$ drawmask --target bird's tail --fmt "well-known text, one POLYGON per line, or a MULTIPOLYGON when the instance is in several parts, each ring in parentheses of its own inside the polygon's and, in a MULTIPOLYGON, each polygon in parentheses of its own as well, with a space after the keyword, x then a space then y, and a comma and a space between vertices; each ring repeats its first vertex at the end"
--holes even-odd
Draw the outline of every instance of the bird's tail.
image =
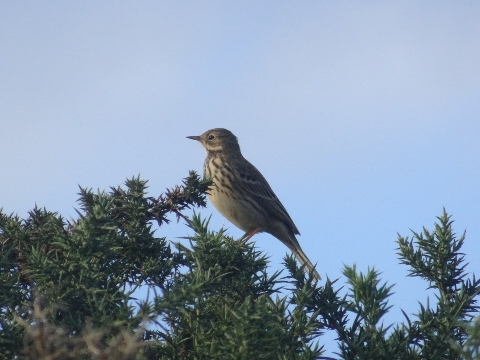
POLYGON ((296 248, 292 250, 293 253, 296 257, 302 266, 305 266, 305 270, 312 272, 313 276, 318 280, 321 280, 321 277, 317 271, 314 266, 299 246, 296 247, 296 248))

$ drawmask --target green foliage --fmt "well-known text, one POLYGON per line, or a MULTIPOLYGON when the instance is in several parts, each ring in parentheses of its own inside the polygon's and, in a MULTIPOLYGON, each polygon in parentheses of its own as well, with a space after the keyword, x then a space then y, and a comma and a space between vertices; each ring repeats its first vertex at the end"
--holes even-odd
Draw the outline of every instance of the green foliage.
POLYGON ((393 286, 382 282, 378 271, 372 268, 365 274, 357 272, 356 266, 345 266, 343 272, 349 288, 345 290, 337 286, 337 280, 318 283, 298 265, 292 255, 285 258, 286 272, 267 273, 268 260, 253 244, 232 239, 223 229, 217 232, 209 230, 208 221, 195 214, 191 220, 186 217, 185 210, 205 205, 205 195, 211 183, 192 172, 183 183, 157 198, 147 197, 146 182, 137 178, 127 180, 124 188, 111 188, 109 193, 80 189, 78 219, 67 221, 56 213, 35 207, 26 220, 0 212, 0 359, 323 359, 322 334, 334 331, 338 340, 338 359, 473 359, 479 357, 480 337, 480 321, 471 322, 478 309, 476 298, 480 291, 480 282, 465 272, 464 254, 460 253, 465 237, 456 238, 450 217, 444 212, 432 232, 413 233, 412 238, 398 236, 400 262, 408 266, 410 275, 422 278, 436 291, 436 304, 423 303, 412 321, 405 313, 405 323, 384 326, 382 319, 392 306, 387 303, 393 286), (171 246, 164 237, 155 236, 168 223, 170 214, 185 220, 194 234, 171 246), (138 288, 149 289, 148 299, 135 300, 132 295, 138 288))
POLYGON ((443 215, 438 217, 439 223, 435 223, 435 230, 431 232, 424 228, 421 234, 412 231, 413 235, 412 239, 398 236, 399 252, 401 263, 410 266, 410 276, 419 277, 428 281, 429 287, 435 289, 437 302, 435 307, 420 305, 420 311, 417 315, 418 320, 411 325, 411 331, 417 331, 416 340, 422 345, 419 353, 421 358, 450 359, 460 359, 458 348, 451 344, 464 344, 468 336, 464 321, 472 321, 474 312, 478 310, 476 297, 480 292, 480 280, 476 279, 474 274, 471 278, 466 279, 467 275, 465 271, 464 254, 460 252, 465 239, 465 233, 458 239, 453 231, 451 218, 444 209, 443 215))
POLYGON ((143 314, 137 313, 129 300, 132 293, 142 284, 162 285, 184 262, 181 254, 172 252, 164 237, 155 237, 151 222, 156 221, 159 225, 168 222, 167 216, 170 212, 179 215, 181 211, 193 206, 204 206, 209 182, 201 180, 192 172, 181 187, 176 187, 157 199, 146 197, 146 182, 136 178, 126 181, 126 190, 113 187, 109 193, 80 189, 80 208, 78 220, 68 222, 56 213, 37 208, 31 211, 27 219, 21 220, 17 216, 0 213, 0 282, 2 289, 0 296, 0 345, 2 349, 0 355, 7 360, 17 354, 22 347, 25 324, 37 324, 31 310, 35 298, 43 316, 48 314, 46 319, 54 325, 59 326, 70 336, 81 334, 87 326, 101 330, 105 339, 116 336, 121 328, 136 329, 143 319, 143 314))
POLYGON ((462 344, 454 342, 450 342, 453 348, 462 355, 465 360, 471 360, 480 358, 480 316, 475 319, 476 320, 472 323, 463 322, 459 324, 466 332, 467 336, 466 341, 462 344))
POLYGON ((310 323, 312 319, 302 306, 286 299, 271 296, 278 291, 278 273, 268 276, 266 272, 267 259, 256 250, 253 245, 233 240, 222 232, 214 233, 208 231, 208 223, 195 215, 190 225, 197 235, 189 238, 190 248, 177 243, 178 248, 187 258, 189 268, 185 274, 179 274, 171 287, 166 290, 163 297, 157 297, 154 306, 157 313, 162 314, 162 322, 169 325, 168 331, 157 331, 152 333, 165 340, 167 345, 158 350, 157 357, 178 358, 225 359, 230 358, 241 359, 256 358, 261 359, 282 358, 315 359, 321 352, 316 345, 308 346, 315 337, 311 332, 315 330, 310 323), (292 314, 287 315, 289 307, 292 314))

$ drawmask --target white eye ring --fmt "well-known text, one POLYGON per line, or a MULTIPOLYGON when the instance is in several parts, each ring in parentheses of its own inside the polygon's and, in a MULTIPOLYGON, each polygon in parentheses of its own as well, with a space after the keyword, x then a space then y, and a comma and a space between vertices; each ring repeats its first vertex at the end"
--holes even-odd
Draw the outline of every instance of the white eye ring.
POLYGON ((209 135, 208 136, 208 140, 214 140, 215 139, 215 135, 211 134, 209 135))

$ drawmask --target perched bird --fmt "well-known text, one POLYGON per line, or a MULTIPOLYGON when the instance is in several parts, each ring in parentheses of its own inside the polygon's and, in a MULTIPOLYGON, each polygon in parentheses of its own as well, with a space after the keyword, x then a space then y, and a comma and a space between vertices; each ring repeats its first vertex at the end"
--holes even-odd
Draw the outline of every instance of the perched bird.
POLYGON ((228 130, 221 128, 216 128, 207 131, 199 136, 188 136, 187 138, 198 141, 206 148, 207 155, 204 165, 204 176, 213 180, 213 185, 209 191, 209 198, 219 212, 237 227, 246 232, 242 239, 246 241, 259 232, 266 232, 277 238, 291 250, 301 264, 308 270, 312 270, 315 277, 319 280, 320 276, 301 248, 295 236, 300 234, 298 230, 285 208, 281 203, 262 174, 248 161, 243 157, 236 136, 228 130))

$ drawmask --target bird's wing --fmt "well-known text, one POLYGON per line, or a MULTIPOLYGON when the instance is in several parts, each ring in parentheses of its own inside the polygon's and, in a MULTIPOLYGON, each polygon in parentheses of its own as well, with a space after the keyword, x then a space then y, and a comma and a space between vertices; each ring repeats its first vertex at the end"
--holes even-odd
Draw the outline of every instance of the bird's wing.
POLYGON ((277 197, 264 177, 253 165, 246 160, 245 160, 240 163, 234 164, 237 166, 233 166, 234 170, 237 174, 236 179, 238 179, 243 190, 259 204, 266 213, 277 218, 289 226, 295 235, 300 233, 285 208, 277 197))

